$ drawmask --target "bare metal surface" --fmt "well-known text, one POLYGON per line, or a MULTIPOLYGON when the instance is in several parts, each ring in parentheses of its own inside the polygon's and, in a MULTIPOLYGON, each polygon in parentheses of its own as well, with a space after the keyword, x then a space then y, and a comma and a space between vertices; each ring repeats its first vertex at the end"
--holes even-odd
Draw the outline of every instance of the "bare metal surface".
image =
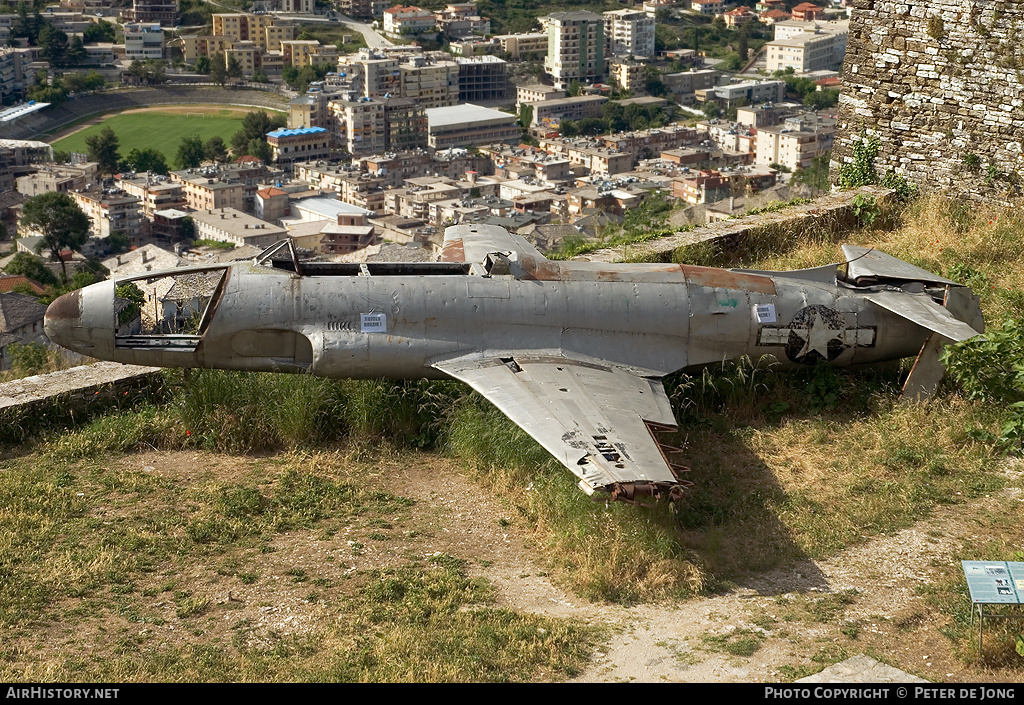
MULTIPOLYGON (((871 286, 837 280, 837 267, 783 273, 747 272, 684 265, 549 261, 521 238, 495 226, 465 225, 447 229, 441 263, 303 263, 289 248, 271 248, 253 262, 203 268, 205 286, 178 286, 190 280, 188 270, 174 270, 172 288, 158 290, 140 308, 115 297, 114 281, 82 289, 76 314, 73 297, 56 303, 45 319, 50 339, 88 355, 128 363, 162 366, 298 372, 341 378, 454 378, 466 382, 498 407, 576 475, 582 490, 629 501, 648 496, 680 497, 687 483, 681 453, 662 441, 677 426, 660 379, 667 374, 736 358, 772 356, 783 366, 861 364, 917 355, 933 331, 960 341, 976 333, 961 318, 975 323, 981 313, 970 291, 955 287, 953 312, 943 307, 934 276, 892 258, 872 259, 871 286)), ((155 288, 167 274, 155 273, 116 282, 155 288)))
POLYGON ((956 285, 957 283, 879 251, 871 248, 843 244, 842 249, 848 262, 848 279, 855 281, 867 279, 894 279, 904 281, 914 281, 956 285))

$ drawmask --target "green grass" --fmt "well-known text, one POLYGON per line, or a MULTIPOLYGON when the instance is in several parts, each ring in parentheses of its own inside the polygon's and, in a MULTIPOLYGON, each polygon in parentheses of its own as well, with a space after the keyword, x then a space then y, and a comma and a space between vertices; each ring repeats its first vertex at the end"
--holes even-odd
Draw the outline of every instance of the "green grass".
POLYGON ((39 452, 0 463, 0 628, 6 636, 0 650, 0 679, 7 681, 318 681, 514 681, 563 678, 577 673, 590 654, 596 630, 570 622, 520 614, 494 606, 493 588, 483 579, 470 577, 464 561, 442 554, 384 569, 337 573, 330 564, 335 547, 309 538, 307 533, 412 521, 407 512, 413 501, 365 486, 367 468, 322 455, 256 460, 197 455, 197 468, 222 462, 241 462, 242 476, 227 480, 211 470, 160 473, 119 465, 107 456, 72 462, 39 452), (275 584, 274 595, 294 584, 307 603, 317 603, 301 626, 268 628, 246 615, 276 613, 287 600, 265 604, 248 586, 275 584), (262 550, 276 540, 308 548, 317 558, 262 550), (242 598, 216 599, 231 589, 243 592, 242 598), (283 561, 306 561, 306 566, 282 567, 283 561))
POLYGON ((110 127, 118 136, 120 152, 122 156, 134 149, 153 148, 163 153, 170 166, 173 162, 179 146, 184 139, 198 134, 204 142, 214 136, 220 136, 228 144, 231 138, 241 127, 244 113, 226 109, 203 109, 197 107, 192 113, 202 112, 206 117, 189 116, 185 113, 163 112, 123 113, 110 116, 98 124, 90 126, 53 143, 53 149, 60 151, 87 152, 86 139, 97 134, 106 127, 110 127))

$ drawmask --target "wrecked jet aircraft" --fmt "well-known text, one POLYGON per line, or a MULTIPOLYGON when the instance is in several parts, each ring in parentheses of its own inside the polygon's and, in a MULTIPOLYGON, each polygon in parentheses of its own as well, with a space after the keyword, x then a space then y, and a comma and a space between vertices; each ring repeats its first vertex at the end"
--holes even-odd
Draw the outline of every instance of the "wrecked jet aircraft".
POLYGON ((844 245, 845 263, 789 272, 730 270, 674 264, 615 264, 549 260, 522 238, 495 226, 463 225, 447 228, 439 263, 326 263, 300 260, 290 240, 277 243, 252 261, 169 270, 98 283, 60 297, 46 310, 45 329, 50 340, 87 356, 139 365, 303 372, 338 378, 454 378, 469 384, 526 431, 578 477, 582 491, 624 500, 643 495, 680 497, 686 485, 678 451, 658 439, 678 427, 660 379, 672 372, 746 356, 754 360, 768 354, 789 366, 815 364, 848 365, 919 356, 904 393, 929 394, 943 374, 937 357, 943 343, 971 338, 984 328, 978 300, 969 289, 878 251, 844 245))

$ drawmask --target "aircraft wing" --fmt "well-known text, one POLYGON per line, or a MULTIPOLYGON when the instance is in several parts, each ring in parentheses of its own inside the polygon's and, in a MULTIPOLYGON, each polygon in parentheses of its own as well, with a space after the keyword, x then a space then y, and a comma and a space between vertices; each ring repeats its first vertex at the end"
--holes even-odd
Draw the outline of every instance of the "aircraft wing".
POLYGON ((544 259, 543 255, 531 244, 519 235, 508 231, 503 227, 492 225, 475 224, 453 226, 446 228, 440 257, 440 261, 453 262, 482 263, 488 254, 498 252, 508 252, 513 251, 539 259, 544 259))
POLYGON ((490 357, 470 355, 435 363, 434 367, 470 385, 527 432, 579 478, 579 485, 588 495, 598 491, 612 492, 612 498, 629 500, 636 495, 668 493, 678 499, 686 482, 679 479, 678 473, 687 469, 673 461, 677 450, 661 444, 655 434, 677 430, 672 409, 660 380, 643 378, 612 367, 558 356, 542 357, 490 357))

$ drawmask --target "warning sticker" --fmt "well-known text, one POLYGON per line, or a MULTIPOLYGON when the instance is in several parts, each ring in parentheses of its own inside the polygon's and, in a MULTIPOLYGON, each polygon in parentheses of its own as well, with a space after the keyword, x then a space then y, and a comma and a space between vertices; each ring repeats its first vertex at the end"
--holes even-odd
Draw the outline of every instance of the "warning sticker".
POLYGON ((775 323, 777 319, 774 304, 759 304, 754 306, 754 318, 759 323, 775 323))
POLYGON ((386 314, 382 313, 365 313, 361 315, 361 332, 367 333, 380 332, 386 332, 386 314))

